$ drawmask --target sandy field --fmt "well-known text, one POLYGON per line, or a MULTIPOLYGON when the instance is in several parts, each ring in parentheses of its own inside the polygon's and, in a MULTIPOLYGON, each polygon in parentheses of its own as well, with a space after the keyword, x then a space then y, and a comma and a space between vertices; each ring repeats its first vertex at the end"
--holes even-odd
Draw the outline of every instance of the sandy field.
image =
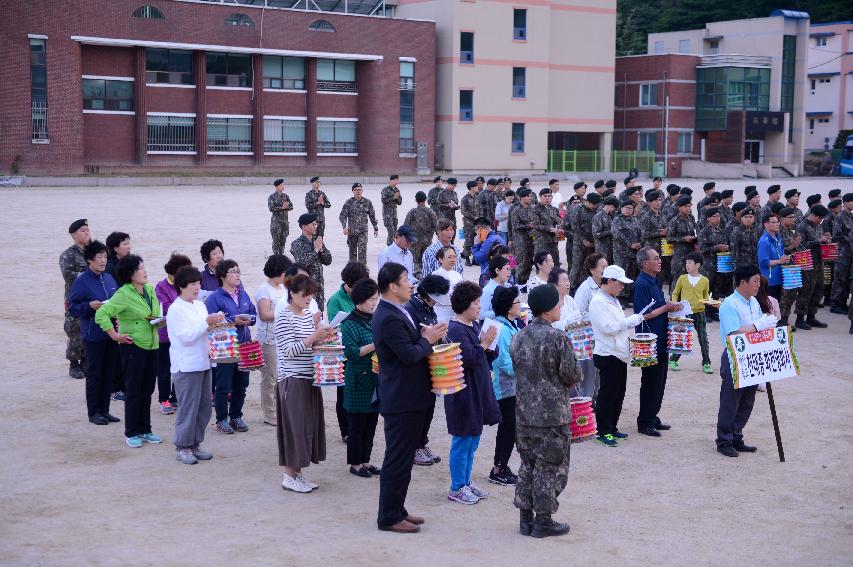
MULTIPOLYGON (((62 324, 62 282, 58 267, 59 253, 70 244, 66 228, 75 218, 88 217, 93 235, 103 240, 112 229, 131 233, 134 252, 144 256, 152 284, 163 277, 162 266, 172 250, 183 251, 199 262, 199 245, 211 236, 224 241, 226 257, 238 260, 250 294, 264 281, 261 269, 270 248, 266 202, 272 184, 260 187, 196 187, 0 189, 9 245, 2 250, 3 276, 0 280, 0 332, 8 338, 0 392, 8 407, 0 435, 0 565, 47 566, 105 565, 245 565, 850 565, 853 554, 853 359, 847 318, 820 311, 829 329, 795 333, 802 375, 773 385, 787 461, 779 463, 766 394, 759 393, 745 439, 760 450, 731 460, 716 453, 714 443, 720 376, 702 374, 698 354, 682 359, 682 372, 671 372, 661 417, 673 427, 658 440, 637 434, 634 425, 638 409, 639 369, 630 369, 621 428, 632 436, 615 449, 588 442, 573 446, 571 474, 557 518, 572 523, 570 536, 541 540, 519 536, 511 489, 486 482, 493 455, 495 427, 485 429, 475 465, 475 481, 492 492, 489 499, 469 508, 447 501, 449 441, 441 402, 433 422, 431 447, 445 460, 433 467, 416 467, 408 499, 409 510, 428 519, 420 535, 398 535, 376 530, 378 480, 353 477, 345 466, 345 447, 337 433, 333 392, 325 391, 329 459, 305 473, 322 487, 309 495, 281 491, 274 428, 262 423, 258 397, 259 374, 253 372, 244 414, 251 431, 226 437, 210 427, 205 446, 216 458, 192 467, 177 463, 171 443, 174 416, 161 416, 152 403, 153 428, 165 442, 135 450, 125 445, 122 424, 95 427, 86 420, 83 382, 68 377, 62 324)), ((325 187, 334 206, 328 212, 327 242, 335 261, 325 270, 327 297, 336 289, 348 253, 336 218, 350 186, 325 187)), ((853 192, 853 180, 782 180, 783 190, 798 186, 805 195, 838 187, 853 192)), ((414 192, 430 187, 404 183, 400 220, 414 203, 414 192)), ((287 189, 298 206, 291 222, 291 240, 298 235, 295 219, 301 211, 306 186, 287 189)), ((719 367, 721 347, 715 322, 709 329, 714 369, 719 367)), ((386 235, 380 226, 380 240, 370 240, 368 259, 372 272, 386 235)), ((373 461, 380 466, 385 443, 379 422, 373 461)), ((365 195, 379 208, 379 185, 366 187, 365 195)), ((741 192, 748 181, 718 184, 741 192)), ((683 181, 701 194, 702 180, 683 181)), ((122 402, 113 402, 113 413, 124 418, 122 402)), ((763 195, 769 180, 757 183, 763 195)), ((472 279, 479 268, 467 268, 472 279)))

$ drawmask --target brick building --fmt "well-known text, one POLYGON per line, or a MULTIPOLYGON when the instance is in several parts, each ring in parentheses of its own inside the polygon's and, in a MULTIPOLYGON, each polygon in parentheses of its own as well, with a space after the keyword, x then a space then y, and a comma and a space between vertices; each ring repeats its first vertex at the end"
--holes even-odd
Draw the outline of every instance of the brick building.
POLYGON ((280 8, 293 2, 212 3, 193 0, 63 0, 27 2, 12 0, 0 25, 0 47, 3 51, 0 118, 0 172, 63 174, 114 171, 150 171, 194 168, 210 170, 248 170, 413 172, 418 167, 433 168, 435 142, 435 23, 386 17, 384 2, 318 0, 309 4, 329 11, 280 8))

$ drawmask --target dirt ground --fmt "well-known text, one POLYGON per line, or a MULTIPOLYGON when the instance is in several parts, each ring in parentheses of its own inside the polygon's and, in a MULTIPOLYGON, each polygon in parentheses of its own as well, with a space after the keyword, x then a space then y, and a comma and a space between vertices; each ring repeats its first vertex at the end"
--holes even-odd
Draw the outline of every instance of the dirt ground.
MULTIPOLYGON (((428 468, 416 467, 407 503, 409 510, 428 519, 420 535, 400 536, 375 530, 378 482, 349 475, 334 412, 334 392, 325 391, 329 459, 305 472, 322 487, 310 496, 281 491, 274 428, 262 423, 258 398, 259 375, 253 372, 245 410, 250 432, 226 436, 209 427, 205 447, 215 455, 213 461, 185 467, 174 459, 172 416, 161 416, 152 403, 153 428, 165 442, 135 450, 125 445, 122 424, 96 427, 86 421, 83 382, 68 378, 62 322, 62 282, 57 264, 60 252, 70 244, 66 228, 74 218, 88 217, 93 235, 102 240, 114 229, 131 233, 134 252, 144 256, 152 284, 163 277, 162 266, 172 250, 183 251, 199 262, 199 244, 212 236, 224 241, 226 257, 238 260, 251 295, 263 280, 261 268, 270 248, 266 202, 270 187, 213 187, 0 189, 8 245, 2 252, 3 276, 0 280, 0 330, 9 340, 0 391, 8 406, 0 435, 0 564, 5 565, 532 565, 545 563, 597 565, 850 565, 853 554, 853 432, 853 340, 845 317, 820 311, 830 328, 795 334, 802 375, 773 384, 787 462, 779 463, 766 394, 759 393, 745 439, 760 450, 731 460, 713 450, 720 376, 702 374, 698 355, 682 359, 683 372, 671 372, 661 415, 673 428, 659 439, 640 436, 633 425, 638 411, 639 369, 630 369, 621 427, 632 436, 615 449, 587 442, 573 446, 570 478, 557 518, 572 523, 571 535, 542 541, 519 536, 511 489, 487 483, 496 427, 486 428, 476 460, 474 479, 492 495, 474 507, 448 502, 448 437, 441 402, 432 425, 431 446, 444 462, 428 468)), ((325 270, 327 297, 337 288, 347 249, 336 218, 350 187, 325 187, 334 206, 327 212, 327 242, 335 261, 325 270)), ((853 180, 782 180, 783 189, 798 187, 805 195, 838 187, 853 192, 853 180)), ((291 222, 291 240, 299 234, 296 225, 306 186, 287 189, 298 206, 291 222)), ((430 187, 404 184, 400 220, 414 203, 414 191, 430 187)), ((373 273, 385 237, 380 225, 380 239, 369 241, 368 261, 373 273)), ((721 349, 716 323, 709 326, 713 366, 718 369, 721 349)), ((379 423, 373 462, 381 465, 385 442, 379 423)), ((367 186, 365 193, 380 210, 379 186, 367 186)), ((741 192, 746 182, 718 184, 741 192)), ((683 181, 701 194, 702 180, 683 181)), ((113 413, 123 418, 122 402, 113 402, 113 413)), ((761 194, 770 181, 758 182, 761 194)))

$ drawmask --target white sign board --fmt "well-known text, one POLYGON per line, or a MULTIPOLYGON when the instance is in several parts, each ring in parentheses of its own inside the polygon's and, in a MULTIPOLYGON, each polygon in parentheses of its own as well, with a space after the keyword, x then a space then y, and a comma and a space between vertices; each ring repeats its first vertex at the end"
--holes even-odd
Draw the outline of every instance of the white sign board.
POLYGON ((792 377, 799 375, 800 371, 791 338, 790 329, 786 326, 772 328, 752 333, 729 335, 726 340, 735 388, 741 388, 792 377))

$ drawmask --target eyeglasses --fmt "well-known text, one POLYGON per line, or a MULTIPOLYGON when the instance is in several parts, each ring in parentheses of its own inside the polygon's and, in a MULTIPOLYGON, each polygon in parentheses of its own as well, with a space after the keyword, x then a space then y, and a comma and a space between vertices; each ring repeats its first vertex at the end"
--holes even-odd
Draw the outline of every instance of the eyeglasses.
POLYGON ((514 302, 513 300, 513 305, 520 305, 521 302, 519 300, 515 300, 514 302))
POLYGON ((227 271, 227 274, 233 274, 240 275, 241 273, 240 269, 234 268, 236 269, 231 269, 227 271))

